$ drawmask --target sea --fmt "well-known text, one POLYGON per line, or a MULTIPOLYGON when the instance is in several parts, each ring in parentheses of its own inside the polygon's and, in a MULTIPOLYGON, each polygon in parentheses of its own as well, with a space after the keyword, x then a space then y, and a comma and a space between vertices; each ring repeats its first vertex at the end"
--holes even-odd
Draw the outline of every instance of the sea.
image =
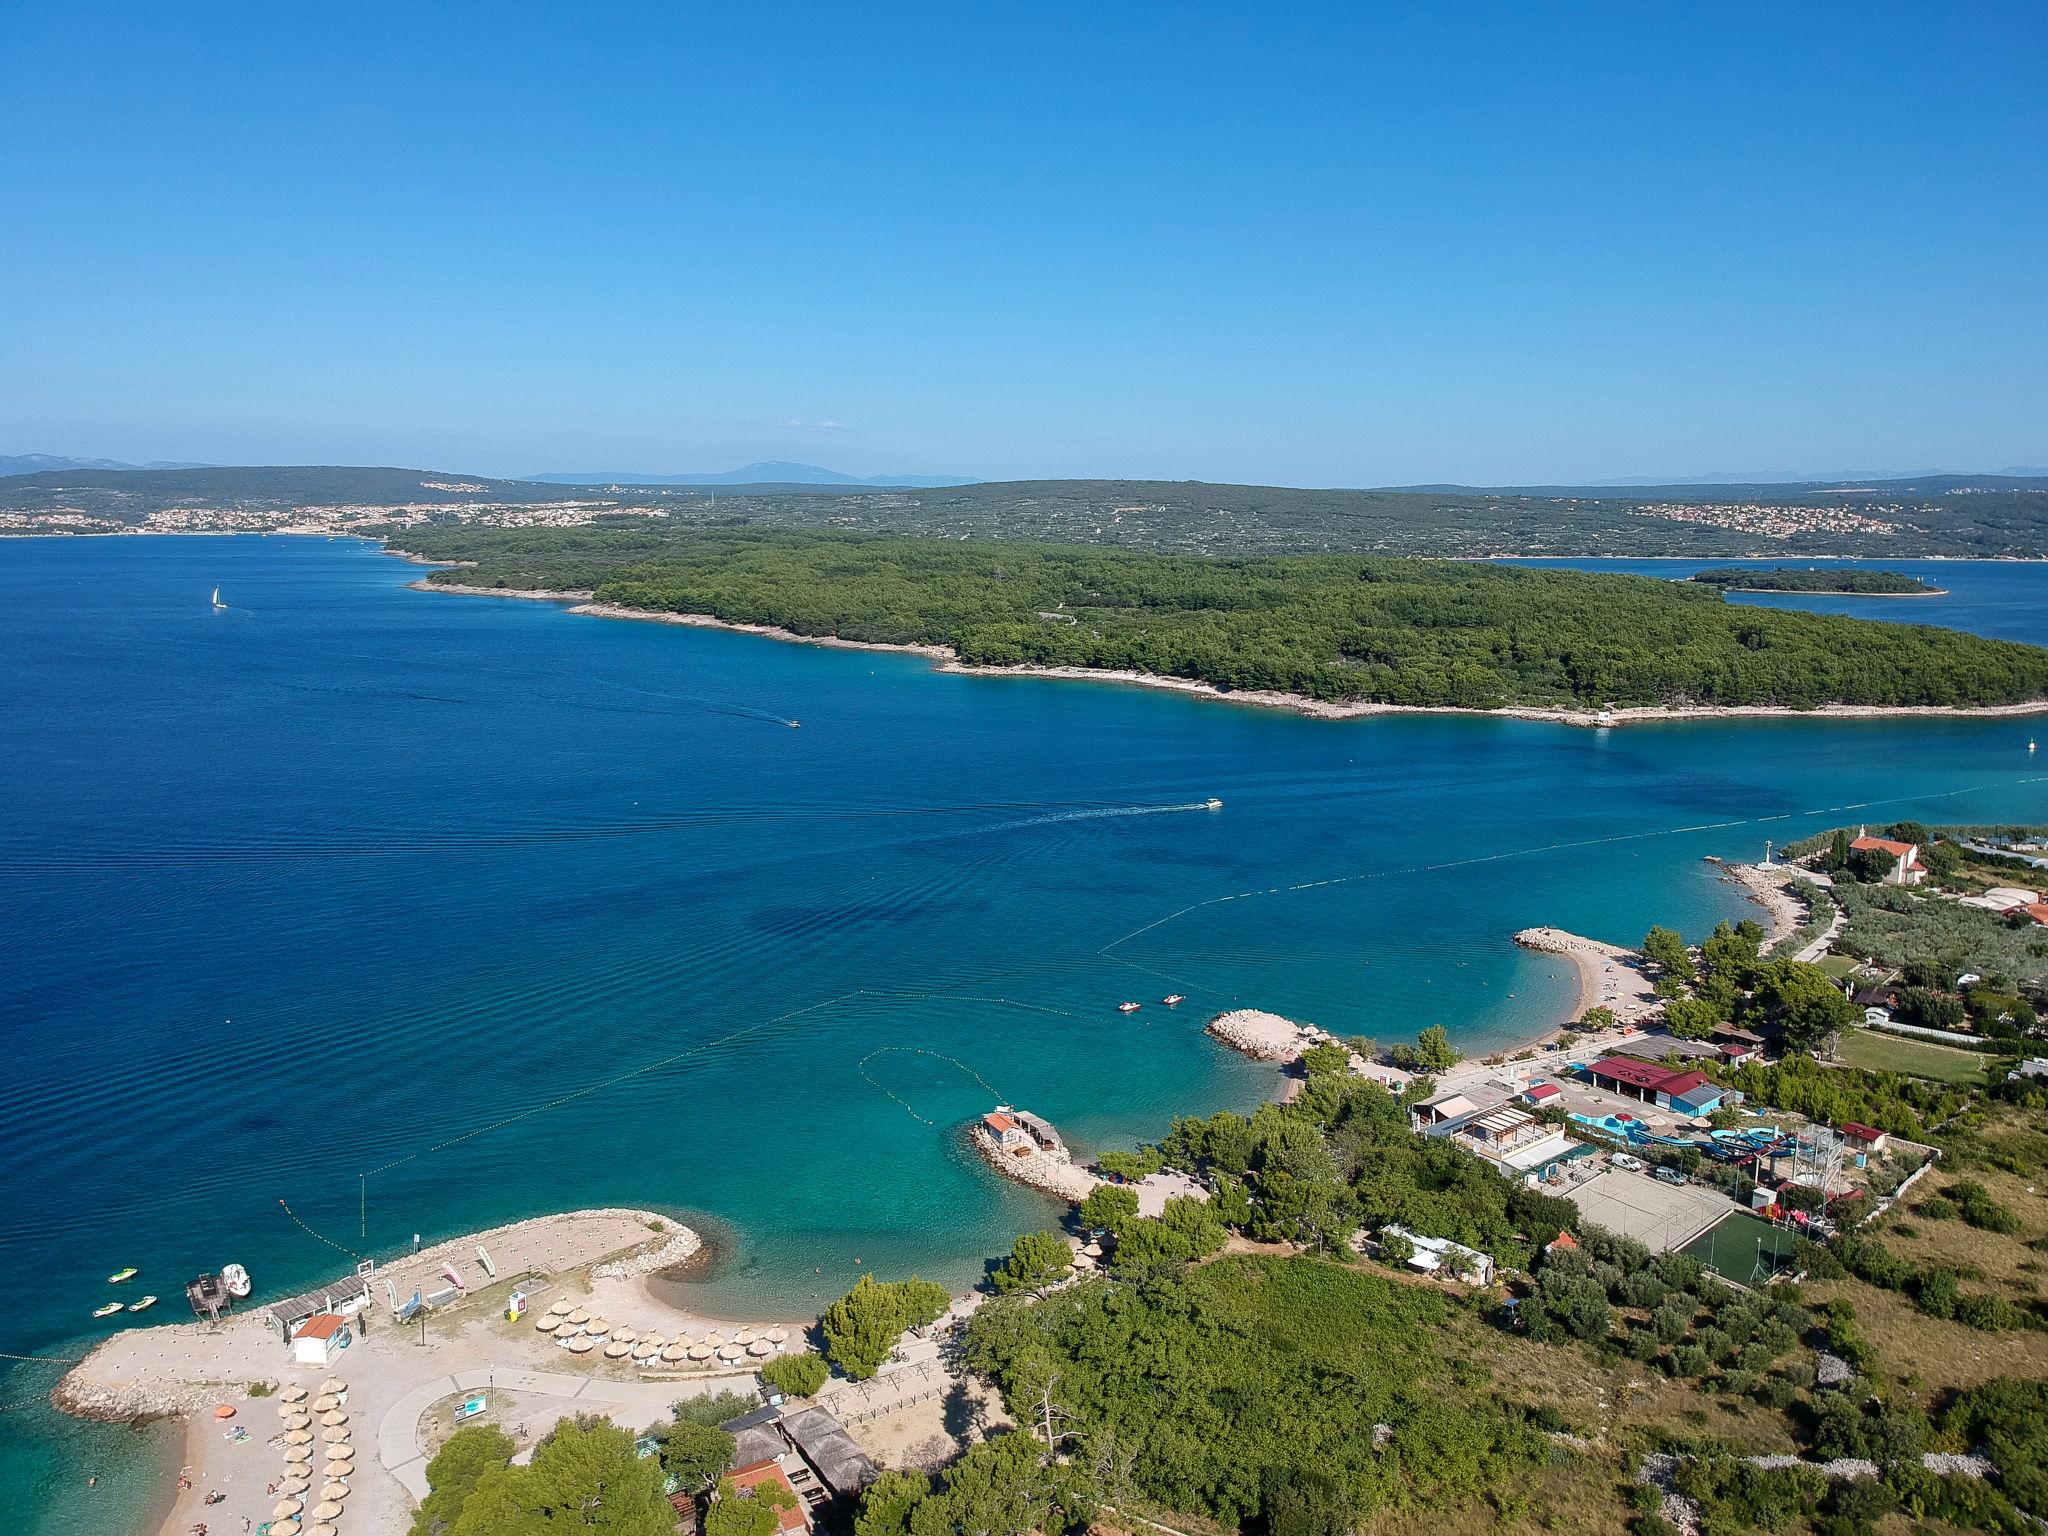
MULTIPOLYGON (((62 1419, 45 1402, 64 1364, 121 1321, 90 1318, 104 1299, 160 1294, 154 1319, 178 1320, 187 1279, 238 1260, 264 1297, 299 1290, 411 1245, 547 1211, 602 1204, 646 1205, 701 1225, 719 1255, 694 1301, 725 1316, 811 1315, 863 1272, 964 1284, 1056 1208, 980 1165, 962 1126, 1000 1101, 1047 1115, 1085 1152, 1159 1137, 1177 1114, 1256 1106, 1275 1079, 1203 1035, 1216 1010, 1250 1005, 1388 1043, 1441 1023, 1466 1052, 1513 1044, 1561 1018, 1574 993, 1567 967, 1512 945, 1515 930, 1544 923, 1630 944, 1659 921, 1693 934, 1753 910, 1704 855, 1742 858, 1841 822, 2048 820, 2047 720, 1701 721, 1598 731, 1507 719, 1432 716, 1326 721, 1135 686, 943 674, 913 655, 785 644, 718 630, 569 616, 559 604, 416 592, 417 569, 357 539, 169 536, 0 540, 0 1187, 0 1506, 39 1534, 132 1529, 161 1479, 165 1428, 119 1429, 62 1419)), ((1740 598, 2048 642, 2048 566, 1905 561, 1949 593, 1924 600, 1740 598)), ((1670 577, 1697 568, 1673 562, 1572 562, 1670 577)))

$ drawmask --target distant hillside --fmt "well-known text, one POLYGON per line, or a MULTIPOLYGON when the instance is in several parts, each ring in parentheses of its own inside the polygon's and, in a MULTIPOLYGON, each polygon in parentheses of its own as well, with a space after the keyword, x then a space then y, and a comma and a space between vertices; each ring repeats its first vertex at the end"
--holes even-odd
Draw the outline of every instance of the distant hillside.
POLYGON ((105 459, 89 459, 39 454, 0 455, 0 476, 26 475, 66 470, 96 470, 127 471, 139 469, 175 469, 205 467, 197 462, 175 461, 154 461, 140 465, 105 459))
POLYGON ((970 477, 906 474, 859 477, 818 466, 781 461, 763 461, 730 471, 657 474, 632 472, 552 471, 522 477, 537 482, 574 485, 781 486, 810 485, 903 488, 932 488, 976 483, 970 477))
POLYGON ((35 533, 139 525, 157 513, 175 513, 176 526, 252 528, 293 521, 294 509, 391 508, 402 519, 516 520, 522 507, 559 506, 556 523, 619 513, 660 515, 677 527, 753 527, 1046 541, 1198 554, 1376 553, 1480 558, 1501 555, 1756 558, 2048 557, 2048 481, 1984 477, 1840 491, 1805 487, 1674 487, 1634 493, 1562 487, 1557 494, 1481 492, 1466 489, 1330 490, 1133 480, 1028 481, 902 488, 855 485, 582 485, 482 477, 450 471, 328 466, 53 472, 0 478, 0 528, 35 533))

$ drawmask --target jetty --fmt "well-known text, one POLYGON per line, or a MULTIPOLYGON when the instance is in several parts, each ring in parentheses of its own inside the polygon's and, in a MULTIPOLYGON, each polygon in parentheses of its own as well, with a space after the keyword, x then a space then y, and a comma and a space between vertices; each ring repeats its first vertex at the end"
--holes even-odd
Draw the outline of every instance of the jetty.
POLYGON ((970 1137, 980 1155, 1001 1175, 1071 1202, 1081 1202, 1103 1180, 1076 1163, 1056 1129, 1041 1117, 1003 1104, 984 1116, 971 1128, 970 1137))

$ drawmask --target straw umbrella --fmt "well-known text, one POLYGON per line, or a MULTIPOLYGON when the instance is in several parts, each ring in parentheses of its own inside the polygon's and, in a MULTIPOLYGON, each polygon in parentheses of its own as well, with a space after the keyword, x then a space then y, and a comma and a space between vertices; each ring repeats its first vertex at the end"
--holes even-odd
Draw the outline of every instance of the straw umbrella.
POLYGON ((310 1447, 304 1444, 287 1446, 284 1457, 287 1463, 309 1463, 313 1457, 310 1447))
POLYGON ((304 1536, 338 1536, 337 1526, 330 1522, 319 1522, 307 1527, 304 1536))
POLYGON ((271 1536, 297 1536, 301 1529, 300 1522, 293 1518, 287 1518, 271 1524, 270 1529, 271 1536))
POLYGON ((338 1501, 324 1500, 311 1511, 313 1520, 324 1522, 335 1521, 343 1512, 343 1507, 338 1501))
POLYGON ((690 1350, 679 1341, 668 1345, 660 1352, 660 1359, 666 1363, 676 1364, 681 1363, 689 1357, 690 1350))
POLYGON ((282 1390, 281 1394, 282 1400, 285 1404, 295 1404, 303 1402, 309 1395, 306 1387, 298 1383, 292 1383, 282 1390))
POLYGON ((345 1461, 336 1461, 330 1460, 326 1465, 324 1471, 324 1477, 327 1482, 337 1481, 349 1475, 353 1470, 352 1463, 345 1461))
POLYGON ((330 1411, 323 1415, 320 1421, 324 1427, 331 1428, 346 1424, 350 1418, 344 1410, 336 1409, 330 1411))
POLYGON ((320 1392, 341 1394, 347 1392, 347 1385, 345 1381, 337 1376, 331 1376, 321 1383, 320 1392))
POLYGON ((603 1354, 605 1358, 615 1360, 627 1357, 631 1351, 632 1346, 615 1340, 604 1347, 603 1354))
POLYGON ((726 1341, 722 1334, 716 1332, 706 1333, 702 1342, 715 1351, 724 1346, 726 1341))
POLYGON ((574 1309, 575 1303, 565 1295, 557 1298, 550 1304, 549 1311, 558 1315, 565 1314, 574 1309))
POLYGON ((283 1430, 289 1432, 306 1428, 312 1422, 309 1414, 295 1410, 281 1422, 283 1430))
POLYGON ((590 1353, 596 1346, 596 1339, 587 1334, 576 1336, 571 1340, 567 1347, 571 1352, 580 1356, 590 1353))
POLYGON ((771 1343, 779 1347, 787 1343, 788 1337, 788 1331, 780 1327, 769 1329, 765 1336, 771 1343))
POLYGON ((751 1328, 742 1327, 734 1334, 733 1343, 743 1346, 751 1344, 756 1336, 751 1328))
POLYGON ((536 1330, 543 1333, 551 1333, 562 1326, 562 1320, 559 1314, 550 1313, 542 1316, 536 1320, 535 1325, 536 1330))
POLYGON ((326 1428, 322 1433, 321 1439, 331 1445, 348 1441, 350 1437, 350 1430, 344 1425, 337 1425, 326 1428))
POLYGON ((279 1485, 280 1494, 287 1497, 301 1497, 306 1493, 310 1485, 308 1478, 304 1475, 308 1469, 304 1467, 295 1466, 288 1469, 288 1474, 279 1485))
POLYGON ((276 1410, 278 1418, 286 1420, 301 1411, 294 1402, 279 1402, 276 1410))
POLYGON ((775 1346, 766 1339, 756 1339, 746 1347, 746 1352, 751 1356, 759 1357, 766 1356, 774 1352, 775 1346))
POLYGON ((591 1317, 583 1323, 584 1330, 592 1335, 601 1336, 609 1334, 612 1328, 609 1322, 601 1317, 591 1317))
POLYGON ((288 1432, 284 1437, 287 1445, 302 1445, 310 1443, 315 1437, 309 1428, 299 1428, 288 1432))
POLYGON ((345 1481, 338 1479, 327 1481, 321 1491, 322 1501, 340 1501, 346 1499, 350 1491, 350 1485, 345 1481))
POLYGON ((340 1406, 341 1399, 335 1394, 328 1392, 324 1392, 311 1404, 311 1411, 315 1413, 325 1413, 331 1411, 340 1406))
POLYGON ((296 1497, 281 1498, 273 1507, 273 1516, 277 1520, 297 1515, 304 1506, 301 1500, 296 1497))
POLYGON ((579 1326, 587 1323, 591 1316, 590 1312, 579 1306, 572 1309, 567 1315, 568 1321, 579 1326))

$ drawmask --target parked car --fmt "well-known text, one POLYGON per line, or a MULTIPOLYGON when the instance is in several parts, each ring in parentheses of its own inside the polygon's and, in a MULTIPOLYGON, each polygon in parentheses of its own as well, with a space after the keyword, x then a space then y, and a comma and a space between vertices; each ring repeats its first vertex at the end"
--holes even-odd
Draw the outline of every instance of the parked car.
POLYGON ((1613 1166, 1630 1171, 1640 1171, 1645 1167, 1641 1160, 1627 1153, 1613 1153, 1610 1160, 1613 1166))
POLYGON ((1662 1182, 1673 1185, 1685 1185, 1688 1181, 1684 1174, 1673 1168, 1666 1166, 1658 1166, 1652 1170, 1652 1176, 1662 1182))

